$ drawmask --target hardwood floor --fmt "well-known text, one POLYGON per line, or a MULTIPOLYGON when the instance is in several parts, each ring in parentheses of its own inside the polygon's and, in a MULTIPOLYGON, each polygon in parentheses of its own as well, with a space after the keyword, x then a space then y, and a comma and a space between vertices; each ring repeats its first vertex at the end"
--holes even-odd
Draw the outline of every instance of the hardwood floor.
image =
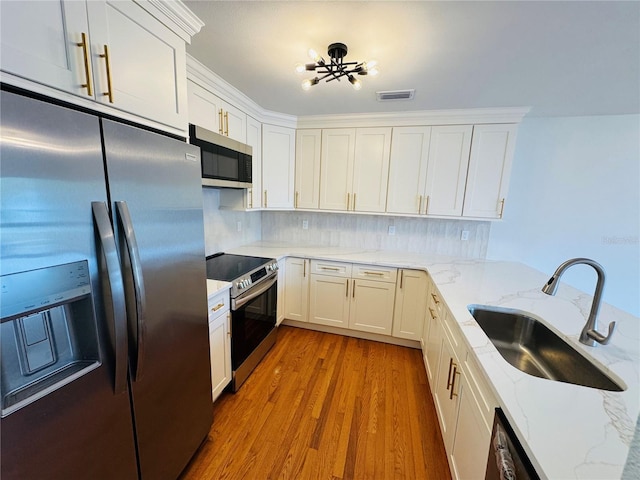
POLYGON ((279 328, 278 342, 237 393, 223 393, 214 405, 214 421, 208 437, 181 476, 181 480, 220 479, 377 479, 450 479, 449 469, 420 351, 381 343, 284 326, 279 328))

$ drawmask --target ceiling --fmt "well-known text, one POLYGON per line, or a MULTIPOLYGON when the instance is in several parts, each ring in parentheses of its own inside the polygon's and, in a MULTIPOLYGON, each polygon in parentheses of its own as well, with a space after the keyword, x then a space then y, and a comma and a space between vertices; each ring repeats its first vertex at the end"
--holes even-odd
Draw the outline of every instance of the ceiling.
POLYGON ((640 113, 640 2, 632 2, 459 1, 184 1, 187 6, 206 24, 187 47, 186 51, 265 109, 296 115, 307 115, 501 107, 531 107, 530 116, 563 116, 640 113), (314 75, 295 73, 295 64, 310 62, 306 53, 310 47, 326 58, 327 45, 341 41, 349 46, 347 61, 378 60, 380 75, 361 77, 363 88, 356 92, 346 80, 319 84, 306 91, 301 88, 301 81, 314 75), (415 99, 378 103, 375 92, 415 88, 415 99))

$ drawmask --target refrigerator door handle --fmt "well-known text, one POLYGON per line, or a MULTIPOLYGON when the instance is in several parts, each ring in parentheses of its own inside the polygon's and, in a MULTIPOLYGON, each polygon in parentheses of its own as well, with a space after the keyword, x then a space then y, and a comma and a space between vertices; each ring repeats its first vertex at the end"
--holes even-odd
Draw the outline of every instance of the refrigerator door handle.
POLYGON ((136 382, 142 377, 146 326, 145 318, 146 312, 145 291, 139 250, 129 210, 126 201, 116 201, 115 203, 118 220, 123 234, 132 275, 135 300, 135 313, 136 321, 135 326, 137 343, 136 347, 135 364, 133 375, 136 382))
POLYGON ((115 346, 114 386, 114 393, 119 394, 125 392, 127 388, 127 337, 126 308, 124 300, 124 289, 115 239, 106 203, 102 202, 92 202, 92 211, 95 224, 98 234, 106 268, 106 276, 110 292, 111 308, 111 319, 114 326, 115 346))

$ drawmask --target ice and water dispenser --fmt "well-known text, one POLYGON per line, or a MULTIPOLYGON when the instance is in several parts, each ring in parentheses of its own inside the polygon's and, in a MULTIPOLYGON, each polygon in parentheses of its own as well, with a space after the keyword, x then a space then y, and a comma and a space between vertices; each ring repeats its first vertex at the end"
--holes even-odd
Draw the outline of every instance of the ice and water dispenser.
POLYGON ((1 379, 1 413, 3 417, 71 382, 100 365, 100 354, 89 272, 87 260, 1 276, 0 309, 1 320, 0 329, 1 350, 0 357, 1 379))

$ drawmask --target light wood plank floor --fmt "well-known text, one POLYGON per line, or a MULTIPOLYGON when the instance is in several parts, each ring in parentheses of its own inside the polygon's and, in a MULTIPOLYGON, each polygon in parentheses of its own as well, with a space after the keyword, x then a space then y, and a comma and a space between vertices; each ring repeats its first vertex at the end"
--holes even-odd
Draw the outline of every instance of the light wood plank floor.
POLYGON ((223 393, 214 405, 214 421, 208 437, 183 473, 181 480, 254 479, 450 479, 448 465, 420 351, 408 348, 284 326, 279 328, 278 341, 237 394, 223 393))

